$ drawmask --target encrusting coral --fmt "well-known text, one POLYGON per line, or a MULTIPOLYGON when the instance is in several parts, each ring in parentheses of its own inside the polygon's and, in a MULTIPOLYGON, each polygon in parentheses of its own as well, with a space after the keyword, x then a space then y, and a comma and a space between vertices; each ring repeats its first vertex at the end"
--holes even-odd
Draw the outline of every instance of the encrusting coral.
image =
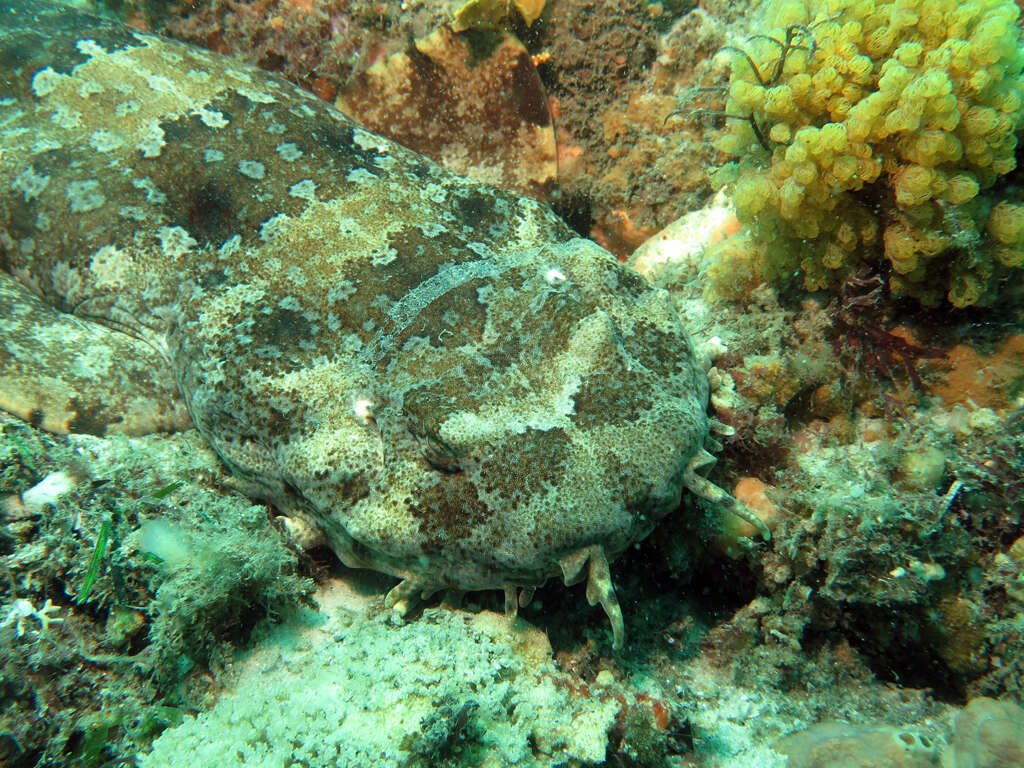
POLYGON ((956 307, 992 303, 1001 281, 1020 274, 1024 263, 1024 200, 1009 199, 993 185, 1015 168, 1016 131, 1024 120, 1024 55, 1019 47, 1018 6, 1009 0, 900 0, 891 3, 866 0, 771 0, 765 5, 767 31, 736 47, 727 108, 729 131, 717 142, 720 149, 740 158, 716 172, 717 183, 733 183, 733 200, 746 230, 720 245, 714 277, 720 292, 730 297, 765 280, 785 281, 798 276, 809 290, 833 287, 864 261, 890 264, 892 290, 936 306, 945 298, 956 307), (746 282, 734 280, 740 269, 750 276, 746 282))

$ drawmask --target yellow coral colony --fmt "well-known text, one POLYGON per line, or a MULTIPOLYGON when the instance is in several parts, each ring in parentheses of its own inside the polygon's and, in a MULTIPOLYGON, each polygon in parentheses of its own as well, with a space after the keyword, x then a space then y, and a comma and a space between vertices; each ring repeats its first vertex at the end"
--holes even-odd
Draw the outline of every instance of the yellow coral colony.
POLYGON ((1024 197, 1010 200, 995 182, 1015 168, 1016 131, 1024 121, 1024 85, 1017 5, 1011 0, 828 0, 770 0, 766 3, 767 31, 736 47, 727 109, 729 128, 718 147, 739 159, 716 172, 719 183, 732 183, 737 213, 746 226, 747 247, 723 243, 711 273, 715 284, 735 283, 736 257, 750 273, 748 284, 799 277, 809 290, 831 287, 863 261, 890 262, 892 290, 934 306, 945 298, 958 307, 992 302, 1001 281, 1021 279, 1024 266, 1024 197))

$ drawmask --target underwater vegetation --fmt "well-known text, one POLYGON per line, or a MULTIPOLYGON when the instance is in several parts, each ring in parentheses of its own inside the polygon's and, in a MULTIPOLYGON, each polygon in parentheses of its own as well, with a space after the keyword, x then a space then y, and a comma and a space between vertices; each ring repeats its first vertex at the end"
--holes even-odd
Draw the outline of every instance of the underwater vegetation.
POLYGON ((221 670, 259 622, 285 616, 307 598, 313 582, 299 575, 298 559, 261 506, 202 485, 219 472, 215 458, 202 443, 189 439, 66 438, 38 433, 5 415, 0 421, 0 556, 5 577, 0 583, 0 667, 4 672, 0 692, 0 760, 6 765, 102 765, 111 757, 135 750, 181 716, 209 691, 209 670, 221 670), (40 706, 46 714, 42 727, 36 713, 40 706))
POLYGON ((765 280, 809 289, 834 288, 864 263, 886 266, 892 293, 915 298, 928 306, 946 302, 958 307, 993 304, 1004 285, 1021 282, 1024 265, 1024 198, 1000 181, 1015 168, 1016 133, 1024 120, 1024 79, 1017 4, 1008 0, 913 0, 909 2, 771 0, 761 7, 767 31, 730 47, 734 62, 725 113, 730 127, 717 146, 737 159, 716 172, 717 184, 729 183, 743 231, 719 245, 711 277, 722 294, 736 296, 765 280))

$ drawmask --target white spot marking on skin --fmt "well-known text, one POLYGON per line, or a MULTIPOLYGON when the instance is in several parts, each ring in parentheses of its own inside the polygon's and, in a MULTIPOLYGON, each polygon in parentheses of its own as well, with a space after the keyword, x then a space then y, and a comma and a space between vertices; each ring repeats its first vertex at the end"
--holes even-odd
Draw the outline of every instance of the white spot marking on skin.
POLYGON ((146 81, 151 90, 160 93, 174 93, 177 89, 174 82, 168 78, 161 75, 151 73, 146 75, 146 81))
POLYGON ((197 245, 197 241, 184 229, 175 225, 174 227, 163 227, 156 233, 161 242, 161 248, 166 255, 173 257, 185 255, 197 245))
MULTIPOLYGON (((31 133, 31 129, 24 127, 20 127, 9 130, 0 130, 0 160, 2 160, 4 151, 6 146, 20 145, 21 141, 31 133)), ((0 124, 4 124, 24 116, 26 112, 20 109, 17 113, 2 121, 0 124)))
POLYGON ((75 44, 77 49, 83 54, 89 56, 107 55, 107 51, 94 40, 90 39, 82 39, 75 42, 75 44))
POLYGON ((276 150, 283 159, 290 162, 295 160, 302 156, 302 151, 298 149, 297 145, 291 142, 279 144, 276 148, 276 150))
POLYGON ((353 140, 362 150, 375 150, 383 154, 387 154, 387 149, 380 138, 362 129, 357 129, 353 131, 353 140))
POLYGON ((433 183, 428 183, 421 192, 423 196, 429 201, 439 203, 444 201, 447 195, 445 187, 439 184, 433 183))
POLYGON ((81 97, 87 99, 93 95, 104 92, 106 89, 103 83, 92 80, 82 82, 78 89, 78 92, 81 97))
POLYGON ((123 206, 118 210, 119 216, 141 222, 147 220, 149 215, 145 208, 138 206, 123 206))
POLYGON ((223 128, 230 123, 220 111, 209 109, 204 106, 193 111, 192 114, 196 114, 205 125, 211 128, 223 128))
POLYGON ((204 152, 204 162, 211 163, 223 161, 225 155, 220 150, 212 149, 206 149, 204 152))
POLYGON ((48 175, 38 173, 33 167, 29 166, 18 175, 11 184, 12 189, 23 193, 25 201, 28 202, 37 197, 47 185, 49 181, 48 175))
POLYGON ((329 289, 326 297, 328 302, 332 303, 345 300, 356 292, 356 287, 350 280, 339 280, 332 285, 329 289))
POLYGON ((296 107, 290 108, 288 111, 300 118, 311 118, 315 115, 315 111, 307 104, 301 104, 296 107))
POLYGON ((276 101, 274 97, 262 91, 241 87, 235 88, 238 93, 254 103, 272 103, 276 101))
POLYGON ((368 423, 373 418, 373 402, 368 399, 363 398, 354 400, 353 409, 356 416, 364 423, 368 423))
POLYGON ((361 186, 375 183, 379 178, 364 168, 355 168, 348 172, 346 176, 346 180, 361 186))
POLYGON ((218 250, 218 256, 221 258, 229 258, 240 250, 241 242, 241 237, 239 234, 235 234, 223 243, 218 250))
POLYGON ((50 150, 62 147, 61 143, 53 139, 47 138, 41 138, 32 144, 30 151, 33 155, 42 153, 50 150))
POLYGON ((135 100, 131 99, 120 103, 116 106, 114 111, 116 116, 123 117, 139 110, 140 104, 135 100))
POLYGON ((165 143, 165 133, 159 125, 154 123, 146 128, 143 134, 143 140, 137 145, 144 158, 154 158, 159 156, 165 143))
POLYGON ((551 268, 545 273, 545 278, 548 283, 555 284, 563 282, 567 279, 564 273, 559 268, 551 268))
POLYGON ((248 73, 232 68, 224 68, 224 74, 245 83, 251 83, 252 79, 248 73))
POLYGON ((279 300, 278 306, 284 309, 295 311, 298 311, 302 308, 297 299, 292 296, 286 296, 279 300))
POLYGON ((189 69, 185 76, 190 79, 198 83, 206 83, 210 78, 210 74, 204 70, 189 69))
POLYGON ((59 104, 55 109, 50 119, 59 127, 67 129, 79 127, 81 115, 79 111, 71 109, 63 104, 59 104))
POLYGON ((316 185, 311 179, 305 179, 291 186, 289 190, 290 195, 295 197, 313 202, 317 201, 315 189, 316 185))
POLYGON ((260 237, 264 240, 268 240, 272 238, 281 230, 287 228, 290 217, 283 213, 280 213, 263 222, 260 228, 260 237))
POLYGON ((424 235, 428 237, 435 237, 446 231, 446 227, 436 222, 427 222, 419 225, 419 228, 424 235))
POLYGON ((109 152, 121 146, 124 142, 122 138, 107 129, 101 129, 94 132, 90 137, 89 143, 97 152, 109 152))
POLYGON ((305 270, 299 266, 293 266, 288 268, 286 273, 286 277, 293 286, 298 287, 304 286, 308 280, 305 270))
POLYGON ((381 267, 388 265, 398 257, 398 252, 394 249, 389 247, 378 253, 372 257, 371 262, 374 266, 381 267))
POLYGON ((161 204, 166 201, 166 195, 158 189, 152 181, 148 178, 134 178, 132 181, 133 186, 146 192, 146 201, 161 204))
POLYGON ((105 197, 99 188, 99 181, 94 179, 73 181, 68 184, 66 193, 70 206, 70 210, 74 213, 81 213, 96 209, 103 205, 106 201, 105 197))
POLYGON ((160 54, 162 58, 166 59, 166 60, 175 64, 181 64, 184 60, 184 56, 180 53, 174 50, 165 48, 161 50, 160 54))
POLYGON ((243 175, 255 180, 263 179, 265 175, 265 168, 263 164, 257 161, 247 160, 241 160, 238 165, 239 172, 243 175))
POLYGON ((92 283, 100 289, 116 289, 123 288, 129 281, 135 268, 127 253, 113 245, 107 244, 94 253, 89 265, 89 270, 93 277, 92 283))
MULTIPOLYGON (((189 51, 191 57, 196 60, 209 64, 213 61, 210 55, 202 49, 195 48, 189 51)), ((145 38, 141 38, 143 42, 148 42, 145 38)))
POLYGON ((62 76, 57 73, 50 67, 46 67, 35 74, 32 79, 32 88, 37 97, 42 98, 52 93, 59 83, 62 76))

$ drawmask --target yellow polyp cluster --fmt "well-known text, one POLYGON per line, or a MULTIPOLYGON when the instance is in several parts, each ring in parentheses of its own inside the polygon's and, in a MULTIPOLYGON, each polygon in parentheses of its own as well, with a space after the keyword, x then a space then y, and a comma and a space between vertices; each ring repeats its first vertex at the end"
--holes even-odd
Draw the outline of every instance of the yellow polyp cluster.
POLYGON ((987 223, 988 232, 995 242, 994 252, 999 263, 1006 267, 1017 269, 1024 267, 1024 205, 1002 201, 992 208, 987 223))
MULTIPOLYGON (((1015 169, 1016 131, 1024 125, 1024 54, 1021 50, 1017 3, 1009 0, 767 0, 764 7, 766 34, 753 37, 735 55, 727 107, 728 129, 716 146, 738 159, 718 179, 730 179, 737 213, 745 228, 741 235, 758 253, 742 257, 735 243, 723 242, 714 258, 739 259, 748 268, 762 258, 755 271, 789 283, 798 278, 807 289, 832 288, 863 262, 891 264, 893 290, 933 305, 947 300, 957 306, 992 302, 1000 284, 1024 267, 1023 206, 997 195, 996 181, 1015 169)), ((727 263, 720 274, 735 275, 727 263)))

